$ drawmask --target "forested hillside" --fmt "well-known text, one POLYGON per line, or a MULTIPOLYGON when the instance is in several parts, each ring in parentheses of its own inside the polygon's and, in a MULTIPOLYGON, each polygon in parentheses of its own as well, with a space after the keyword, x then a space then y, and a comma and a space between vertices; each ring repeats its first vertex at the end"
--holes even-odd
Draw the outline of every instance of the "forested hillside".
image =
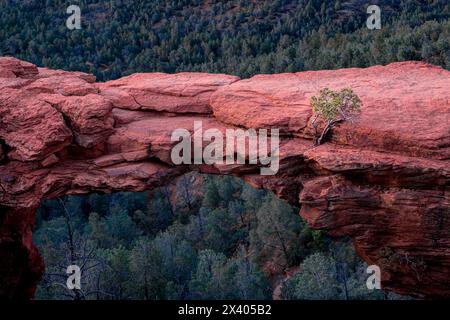
POLYGON ((68 197, 44 202, 39 210, 34 240, 46 262, 46 273, 37 290, 37 299, 271 299, 275 286, 280 286, 279 299, 371 299, 398 298, 393 294, 387 295, 379 290, 368 290, 366 286, 366 265, 356 255, 352 245, 347 240, 332 241, 320 232, 311 230, 298 215, 298 208, 293 208, 269 192, 254 189, 235 178, 189 174, 178 180, 175 188, 161 188, 152 193, 118 193, 110 196, 93 194, 89 196, 68 197), (70 291, 65 287, 67 265, 79 265, 82 272, 81 290, 70 291), (286 272, 295 275, 287 281, 280 282, 286 272))
POLYGON ((0 0, 0 55, 10 55, 47 67, 90 72, 96 74, 100 80, 112 79, 135 72, 163 71, 168 72, 188 71, 221 72, 246 77, 259 73, 272 73, 318 69, 331 69, 345 67, 359 67, 405 60, 423 60, 450 69, 450 3, 446 0, 374 0, 369 3, 381 6, 382 30, 369 30, 366 26, 368 2, 360 0, 236 0, 229 1, 209 0, 167 0, 137 1, 113 0, 109 1, 91 0, 69 1, 51 0, 0 0), (65 24, 68 15, 65 9, 71 4, 79 4, 82 15, 82 30, 69 30, 65 24))

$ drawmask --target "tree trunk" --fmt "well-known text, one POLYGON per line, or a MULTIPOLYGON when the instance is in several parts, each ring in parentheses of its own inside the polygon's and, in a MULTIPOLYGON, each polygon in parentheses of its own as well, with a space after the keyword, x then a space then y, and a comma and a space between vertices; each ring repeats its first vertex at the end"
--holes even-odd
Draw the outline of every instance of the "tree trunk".
POLYGON ((326 126, 319 137, 316 136, 315 139, 315 146, 319 146, 323 141, 326 137, 326 136, 329 132, 334 126, 335 124, 340 122, 344 120, 342 119, 338 119, 340 120, 328 121, 326 126))

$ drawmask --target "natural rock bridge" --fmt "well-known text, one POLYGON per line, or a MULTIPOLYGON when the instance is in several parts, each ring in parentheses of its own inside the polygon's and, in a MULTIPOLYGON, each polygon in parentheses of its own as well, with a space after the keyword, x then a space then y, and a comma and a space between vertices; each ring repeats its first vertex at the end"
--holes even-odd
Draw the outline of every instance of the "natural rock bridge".
POLYGON ((45 69, 13 58, 0 58, 0 297, 31 298, 44 269, 44 264, 32 241, 34 214, 41 200, 71 194, 120 191, 140 191, 157 187, 191 170, 240 176, 255 186, 272 190, 280 197, 302 208, 300 214, 315 228, 324 229, 332 235, 351 237, 360 256, 367 262, 382 267, 382 288, 420 297, 450 297, 450 72, 420 62, 407 62, 367 68, 255 76, 245 80, 222 74, 183 73, 171 75, 159 73, 137 74, 104 83, 95 83, 95 78, 88 74, 45 69), (177 128, 193 129, 194 120, 202 120, 204 128, 279 128, 281 133, 280 170, 276 176, 261 176, 256 165, 194 165, 174 166, 171 162, 171 132, 177 128), (335 128, 330 141, 318 147, 312 147, 311 110, 308 99, 324 87, 335 89, 351 87, 363 102, 361 115, 355 123, 344 123, 335 128))

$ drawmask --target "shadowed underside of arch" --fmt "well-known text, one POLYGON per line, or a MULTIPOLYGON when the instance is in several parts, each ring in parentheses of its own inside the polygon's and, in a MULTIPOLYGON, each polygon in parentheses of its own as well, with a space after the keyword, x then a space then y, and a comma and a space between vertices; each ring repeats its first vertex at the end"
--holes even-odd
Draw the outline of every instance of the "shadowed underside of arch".
POLYGON ((0 297, 31 298, 44 269, 43 262, 32 242, 34 214, 41 200, 71 194, 106 193, 117 191, 143 191, 158 187, 189 171, 239 176, 254 186, 271 190, 280 197, 301 208, 300 213, 312 227, 325 230, 331 235, 352 237, 358 253, 367 263, 380 265, 382 274, 382 288, 403 294, 424 297, 450 297, 450 104, 450 73, 438 67, 416 62, 398 63, 361 69, 347 69, 258 76, 245 80, 222 74, 183 73, 171 75, 159 73, 137 74, 104 83, 96 83, 94 77, 83 73, 44 69, 13 58, 0 58, 0 262, 0 297), (174 165, 170 157, 172 146, 171 133, 180 127, 194 134, 194 121, 202 121, 203 129, 216 128, 222 132, 229 128, 278 128, 281 133, 279 154, 280 168, 275 176, 261 176, 258 166, 246 164, 174 165), (328 142, 318 147, 312 147, 313 130, 310 124, 311 113, 308 99, 324 87, 337 89, 350 86, 363 102, 361 116, 353 123, 344 123, 337 126, 328 142))

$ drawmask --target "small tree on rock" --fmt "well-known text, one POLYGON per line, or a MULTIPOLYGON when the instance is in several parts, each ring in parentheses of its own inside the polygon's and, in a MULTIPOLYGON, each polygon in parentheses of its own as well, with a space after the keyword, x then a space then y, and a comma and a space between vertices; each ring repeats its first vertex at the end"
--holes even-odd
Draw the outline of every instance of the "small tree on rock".
POLYGON ((361 101, 359 97, 355 94, 351 88, 345 88, 338 92, 325 88, 320 91, 318 96, 313 96, 311 99, 311 104, 314 114, 313 119, 311 123, 315 131, 314 144, 316 146, 320 145, 325 137, 335 124, 344 121, 351 120, 360 113, 361 101), (320 116, 325 121, 325 127, 319 135, 318 125, 317 121, 320 116))

